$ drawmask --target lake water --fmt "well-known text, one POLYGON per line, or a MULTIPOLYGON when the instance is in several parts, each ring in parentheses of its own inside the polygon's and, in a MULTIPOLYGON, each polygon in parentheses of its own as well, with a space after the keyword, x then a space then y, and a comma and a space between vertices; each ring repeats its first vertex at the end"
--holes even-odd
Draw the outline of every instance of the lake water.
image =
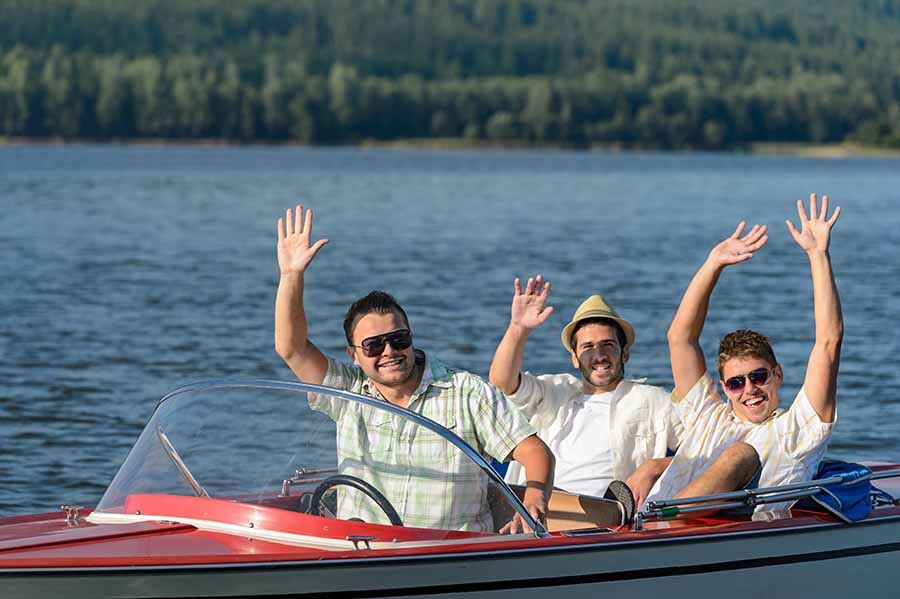
POLYGON ((718 338, 734 328, 749 327, 768 333, 786 373, 781 402, 789 403, 802 382, 813 332, 809 262, 789 236, 783 220, 797 217, 794 202, 814 191, 828 194, 844 211, 833 235, 832 258, 844 309, 846 331, 839 380, 839 420, 829 453, 842 458, 900 461, 900 345, 896 309, 900 304, 900 162, 888 159, 827 160, 758 156, 540 152, 418 152, 354 149, 69 146, 0 148, 0 516, 54 509, 63 503, 95 505, 162 395, 177 385, 215 377, 293 378, 273 350, 273 306, 278 274, 275 252, 275 220, 298 200, 316 210, 314 236, 330 238, 308 273, 306 299, 311 338, 332 356, 343 355, 342 318, 351 301, 377 287, 393 293, 408 311, 418 346, 453 365, 484 375, 507 323, 513 277, 541 273, 553 283, 551 320, 531 337, 524 361, 532 372, 568 372, 572 369, 558 333, 584 297, 601 292, 634 324, 638 335, 627 374, 671 387, 664 335, 684 288, 712 245, 730 234, 741 218, 770 225, 770 243, 751 261, 726 271, 714 295, 702 344, 712 365, 718 338))

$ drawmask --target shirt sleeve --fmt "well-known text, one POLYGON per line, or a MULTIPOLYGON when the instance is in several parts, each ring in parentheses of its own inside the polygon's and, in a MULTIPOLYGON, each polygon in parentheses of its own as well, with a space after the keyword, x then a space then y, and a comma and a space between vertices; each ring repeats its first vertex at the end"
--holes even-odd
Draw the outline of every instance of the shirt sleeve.
POLYGON ((526 418, 531 419, 540 409, 545 400, 546 394, 544 387, 538 377, 528 372, 522 372, 520 376, 520 381, 519 386, 515 393, 506 396, 517 408, 523 412, 526 418))
POLYGON ((805 389, 801 388, 790 407, 782 417, 776 420, 779 440, 788 453, 796 459, 800 459, 816 450, 828 441, 833 430, 834 425, 837 421, 837 413, 833 422, 829 423, 822 422, 809 401, 805 389))
POLYGON ((677 450, 683 441, 685 436, 685 428, 680 417, 678 412, 668 396, 665 399, 668 404, 665 409, 665 413, 667 422, 667 448, 673 451, 677 450))
POLYGON ((709 416, 714 409, 724 403, 716 388, 717 383, 707 372, 699 379, 681 401, 675 403, 675 411, 683 426, 682 436, 697 427, 699 423, 709 416))
MULTIPOLYGON (((358 392, 363 380, 363 374, 360 368, 328 358, 328 367, 321 385, 344 391, 351 391, 358 392)), ((309 408, 324 413, 336 421, 340 416, 341 412, 347 401, 327 395, 312 393, 308 395, 309 408)))
POLYGON ((471 377, 474 387, 470 393, 474 404, 472 410, 475 420, 475 433, 484 451, 498 461, 504 461, 520 442, 536 433, 521 410, 516 407, 510 399, 496 388, 473 376, 471 377))

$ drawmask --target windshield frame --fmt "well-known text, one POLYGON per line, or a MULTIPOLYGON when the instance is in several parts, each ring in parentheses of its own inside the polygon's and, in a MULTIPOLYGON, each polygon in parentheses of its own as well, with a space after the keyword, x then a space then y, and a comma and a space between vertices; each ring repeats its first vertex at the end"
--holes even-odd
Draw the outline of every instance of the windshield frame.
POLYGON ((480 454, 466 442, 435 421, 409 410, 382 400, 325 386, 299 382, 259 379, 223 378, 187 384, 176 388, 167 393, 158 401, 147 423, 153 422, 154 417, 164 403, 175 397, 192 391, 225 388, 255 388, 324 394, 350 401, 359 403, 406 418, 438 435, 457 448, 478 465, 497 486, 503 496, 537 537, 549 537, 550 534, 542 523, 532 517, 519 498, 506 482, 480 454))

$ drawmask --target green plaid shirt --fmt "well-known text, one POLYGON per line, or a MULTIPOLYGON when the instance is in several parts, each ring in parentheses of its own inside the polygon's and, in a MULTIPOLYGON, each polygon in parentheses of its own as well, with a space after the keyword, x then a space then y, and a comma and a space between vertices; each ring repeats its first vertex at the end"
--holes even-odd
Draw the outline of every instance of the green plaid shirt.
MULTIPOLYGON (((321 395, 309 395, 310 407, 330 416, 337 423, 337 449, 340 472, 358 477, 372 484, 390 500, 406 526, 450 530, 495 531, 487 499, 487 478, 470 458, 436 434, 403 417, 358 403, 321 395)), ((436 360, 426 359, 421 383, 410 399, 408 409, 439 423, 467 442, 487 459, 505 460, 520 442, 535 432, 530 424, 501 392, 471 373, 453 370, 436 360)), ((329 366, 323 385, 384 400, 360 368, 329 359, 329 366)), ((339 491, 338 516, 342 518, 360 517, 367 522, 387 524, 387 519, 374 503, 355 490, 341 487, 339 491)))

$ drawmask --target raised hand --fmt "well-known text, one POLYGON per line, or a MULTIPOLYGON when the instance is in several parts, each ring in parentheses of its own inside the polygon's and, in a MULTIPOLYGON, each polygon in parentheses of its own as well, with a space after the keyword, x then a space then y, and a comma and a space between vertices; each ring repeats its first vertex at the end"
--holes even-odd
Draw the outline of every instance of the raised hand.
POLYGON ((809 213, 808 218, 801 199, 797 201, 797 208, 801 225, 800 232, 789 219, 785 222, 796 243, 808 253, 813 250, 827 252, 830 241, 830 233, 841 212, 841 207, 835 208, 830 219, 826 220, 828 208, 828 196, 822 196, 821 211, 817 211, 817 194, 811 193, 809 203, 809 213))
POLYGON ((328 243, 328 239, 321 239, 310 246, 310 240, 313 217, 312 210, 308 209, 304 214, 302 205, 296 205, 296 214, 289 208, 286 212, 285 218, 279 218, 277 223, 278 235, 277 251, 279 267, 282 274, 303 273, 321 248, 328 243))
POLYGON ((765 245, 768 240, 766 225, 754 225, 748 233, 741 238, 741 234, 746 226, 746 221, 741 221, 732 235, 715 246, 711 251, 707 261, 719 268, 749 260, 761 248, 765 245))
POLYGON ((549 282, 544 282, 542 275, 528 279, 524 293, 522 291, 520 279, 516 278, 514 283, 515 292, 512 304, 510 324, 519 325, 529 330, 536 328, 545 322, 553 311, 553 307, 545 306, 550 293, 551 286, 549 282))

